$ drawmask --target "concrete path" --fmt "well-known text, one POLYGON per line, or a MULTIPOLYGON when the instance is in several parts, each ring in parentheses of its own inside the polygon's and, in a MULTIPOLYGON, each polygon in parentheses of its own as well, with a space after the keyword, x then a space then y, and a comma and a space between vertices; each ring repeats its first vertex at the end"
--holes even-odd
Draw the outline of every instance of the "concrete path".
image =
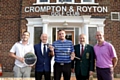
MULTIPOLYGON (((0 77, 0 80, 35 80, 35 78, 13 78, 5 77, 7 78, 3 77, 5 78, 1 77, 3 78, 0 77)), ((77 80, 73 77, 71 77, 71 80, 77 80)), ((120 78, 116 78, 113 80, 120 80, 120 78)), ((97 80, 95 77, 93 80, 97 80)), ((62 78, 61 80, 63 80, 62 78)))
MULTIPOLYGON (((35 80, 35 78, 34 77, 28 78, 14 78, 13 76, 13 72, 3 72, 3 76, 0 76, 0 80, 35 80)), ((74 74, 72 74, 71 79, 72 80, 76 80, 74 74)), ((114 78, 114 80, 120 80, 120 78, 114 78)), ((95 78, 93 78, 93 80, 98 80, 95 78)), ((61 77, 61 80, 63 80, 63 77, 61 77)))

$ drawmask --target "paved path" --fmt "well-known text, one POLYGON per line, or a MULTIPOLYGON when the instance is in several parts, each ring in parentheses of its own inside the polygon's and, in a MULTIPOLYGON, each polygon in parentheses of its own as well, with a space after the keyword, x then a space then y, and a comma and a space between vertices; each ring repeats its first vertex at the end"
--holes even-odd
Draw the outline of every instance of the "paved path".
MULTIPOLYGON (((3 78, 0 77, 0 80, 35 80, 35 78, 15 78, 3 77, 5 78, 1 77, 3 78)), ((75 77, 71 77, 71 80, 76 80, 75 77)), ((116 78, 113 80, 120 80, 120 78, 116 78)), ((97 80, 95 77, 93 80, 97 80)), ((63 80, 62 77, 61 80, 63 80)))
MULTIPOLYGON (((71 80, 76 80, 75 77, 71 77, 71 80)), ((120 80, 120 78, 114 78, 114 80, 120 80)), ((93 80, 98 80, 95 78, 93 78, 93 80)), ((63 79, 64 78, 60 79, 63 80, 63 79)))
MULTIPOLYGON (((16 79, 18 78, 13 78, 13 73, 11 72, 5 72, 4 71, 3 76, 0 76, 0 80, 35 80, 35 78, 34 77, 30 78, 23 78, 25 79, 20 78, 16 79), (9 77, 8 78, 8 76, 9 76, 9 77)), ((71 76, 71 80, 76 80, 74 76, 71 76)), ((116 78, 113 80, 120 80, 120 78, 116 78)), ((93 78, 93 80, 98 80, 95 78, 93 78)), ((60 79, 63 80, 63 77, 60 79)))

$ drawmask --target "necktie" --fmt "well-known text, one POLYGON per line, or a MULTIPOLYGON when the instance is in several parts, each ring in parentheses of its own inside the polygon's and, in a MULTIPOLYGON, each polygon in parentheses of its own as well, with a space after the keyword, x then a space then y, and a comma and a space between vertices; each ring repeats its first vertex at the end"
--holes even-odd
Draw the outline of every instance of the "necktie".
POLYGON ((46 51, 46 44, 44 44, 43 51, 43 55, 45 55, 46 51))
POLYGON ((81 57, 83 54, 84 48, 83 50, 84 46, 82 45, 81 52, 81 57))

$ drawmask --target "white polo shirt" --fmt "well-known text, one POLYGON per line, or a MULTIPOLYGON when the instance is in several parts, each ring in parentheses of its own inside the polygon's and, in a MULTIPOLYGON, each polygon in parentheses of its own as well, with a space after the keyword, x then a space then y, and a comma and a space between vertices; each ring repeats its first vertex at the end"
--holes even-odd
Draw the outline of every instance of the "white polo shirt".
MULTIPOLYGON (((12 47, 10 51, 11 52, 16 54, 16 56, 23 58, 26 53, 30 52, 34 53, 34 49, 33 45, 28 43, 25 45, 22 44, 22 41, 18 42, 16 42, 12 47)), ((16 58, 15 63, 15 65, 19 67, 23 67, 28 66, 18 60, 16 58)))

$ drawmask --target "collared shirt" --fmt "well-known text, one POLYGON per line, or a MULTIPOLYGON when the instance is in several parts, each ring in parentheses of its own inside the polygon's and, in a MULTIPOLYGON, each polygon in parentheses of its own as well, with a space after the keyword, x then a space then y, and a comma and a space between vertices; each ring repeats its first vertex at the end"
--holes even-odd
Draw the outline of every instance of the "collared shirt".
MULTIPOLYGON (((32 44, 28 43, 25 45, 22 44, 22 41, 18 42, 16 42, 12 47, 10 50, 10 52, 17 54, 15 55, 22 58, 23 58, 26 53, 30 52, 34 53, 34 49, 32 44)), ((19 67, 25 67, 26 65, 18 60, 16 58, 15 62, 15 66, 16 65, 19 67)))
POLYGON ((68 40, 60 41, 62 40, 58 40, 54 42, 53 45, 55 49, 54 51, 55 53, 55 62, 62 63, 70 63, 71 61, 71 59, 70 54, 75 51, 74 50, 73 46, 72 41, 68 40))
POLYGON ((96 56, 96 66, 100 68, 109 68, 113 66, 112 63, 112 58, 117 57, 116 52, 112 44, 108 43, 109 42, 104 41, 102 45, 100 47, 97 43, 94 47, 95 54, 96 56))
MULTIPOLYGON (((44 45, 46 43, 42 43, 41 41, 41 50, 43 55, 43 51, 44 45)), ((47 50, 47 45, 45 46, 46 48, 46 52, 47 50)))

